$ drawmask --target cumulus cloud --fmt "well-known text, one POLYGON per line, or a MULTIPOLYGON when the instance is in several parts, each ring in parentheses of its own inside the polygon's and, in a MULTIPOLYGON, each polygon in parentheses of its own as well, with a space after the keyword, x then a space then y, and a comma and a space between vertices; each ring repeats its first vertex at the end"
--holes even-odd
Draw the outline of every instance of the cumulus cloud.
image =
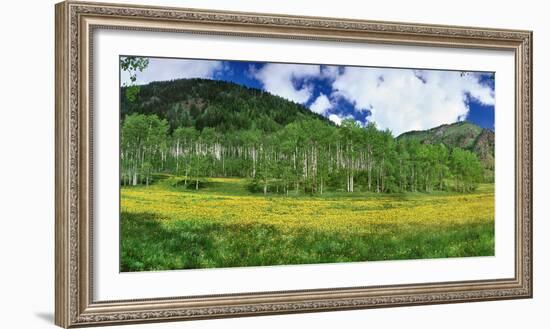
POLYGON ((388 69, 348 67, 333 82, 333 97, 343 97, 352 103, 358 111, 370 111, 369 121, 375 122, 379 128, 391 130, 395 136, 407 131, 427 129, 439 125, 465 119, 469 111, 468 102, 468 96, 484 105, 494 105, 495 100, 493 89, 480 81, 480 75, 474 73, 460 74, 462 72, 446 71, 388 69))
MULTIPOLYGON (((337 125, 341 125, 342 121, 345 119, 351 119, 354 117, 351 115, 347 115, 345 116, 337 114, 330 114, 328 117, 328 119, 335 123, 337 125)), ((360 122, 357 123, 361 124, 360 122)))
MULTIPOLYGON (((142 72, 136 72, 137 76, 136 84, 142 85, 155 81, 163 81, 187 78, 210 78, 214 77, 216 73, 226 69, 221 61, 201 60, 172 59, 162 58, 150 58, 148 67, 142 72)), ((130 81, 129 73, 125 71, 121 71, 121 83, 129 83, 130 81)))
POLYGON ((332 107, 332 105, 329 99, 325 94, 321 93, 320 94, 310 106, 310 110, 314 112, 322 115, 327 113, 326 112, 332 107))
POLYGON ((295 102, 303 104, 307 102, 312 97, 313 91, 312 86, 302 82, 301 88, 295 85, 296 80, 301 79, 305 79, 320 76, 320 65, 282 64, 270 63, 252 72, 253 77, 261 82, 265 90, 271 93, 295 102))

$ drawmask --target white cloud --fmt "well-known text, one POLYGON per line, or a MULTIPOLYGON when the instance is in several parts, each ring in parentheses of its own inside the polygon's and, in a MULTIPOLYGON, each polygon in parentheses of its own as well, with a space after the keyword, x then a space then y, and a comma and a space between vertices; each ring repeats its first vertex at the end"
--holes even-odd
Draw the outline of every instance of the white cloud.
MULTIPOLYGON (((136 84, 142 85, 155 81, 164 81, 187 78, 212 78, 216 73, 225 69, 222 61, 198 60, 172 59, 162 58, 150 58, 148 67, 142 72, 136 72, 137 78, 136 84)), ((121 71, 121 83, 130 83, 129 73, 125 71, 121 71)))
MULTIPOLYGON (((337 114, 330 114, 328 118, 330 120, 336 124, 337 125, 341 125, 342 121, 345 119, 351 119, 354 117, 351 115, 344 116, 337 114)), ((361 125, 363 125, 359 123, 360 122, 357 122, 361 125)))
POLYGON ((339 116, 335 114, 330 114, 328 118, 337 125, 340 125, 343 119, 339 116))
POLYGON ((325 114, 332 106, 332 105, 329 99, 325 94, 321 93, 320 94, 312 104, 311 103, 310 110, 312 111, 319 114, 325 114))
POLYGON ((321 67, 321 73, 322 77, 326 78, 330 80, 334 80, 339 74, 339 66, 329 65, 331 66, 324 65, 322 66, 321 67))
POLYGON ((479 81, 479 75, 447 71, 388 69, 350 67, 346 67, 345 71, 336 78, 333 84, 334 97, 343 97, 352 103, 358 111, 371 111, 368 121, 374 121, 380 129, 388 128, 396 135, 412 130, 421 130, 431 128, 446 123, 451 123, 465 119, 469 111, 467 99, 468 95, 484 105, 494 105, 494 90, 479 81))
POLYGON ((270 63, 265 65, 261 68, 252 72, 253 76, 260 81, 265 89, 269 92, 295 102, 303 104, 307 102, 312 96, 313 91, 312 86, 305 84, 300 88, 295 87, 294 82, 297 79, 305 79, 315 77, 320 75, 320 65, 314 65, 282 64, 270 63))

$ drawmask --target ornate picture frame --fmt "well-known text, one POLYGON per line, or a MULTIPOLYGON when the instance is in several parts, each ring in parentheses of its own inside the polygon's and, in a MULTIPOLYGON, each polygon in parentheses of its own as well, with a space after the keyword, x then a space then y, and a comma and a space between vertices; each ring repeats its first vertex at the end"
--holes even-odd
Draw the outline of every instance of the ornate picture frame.
POLYGON ((531 298, 533 290, 532 261, 532 32, 526 31, 386 22, 186 9, 64 1, 56 5, 56 99, 55 127, 56 158, 55 297, 55 323, 62 327, 186 320, 293 313, 358 309, 527 298, 531 298), (99 29, 162 32, 323 41, 382 44, 406 46, 426 46, 450 49, 486 49, 512 51, 515 59, 515 183, 515 249, 515 269, 513 278, 426 283, 260 292, 245 292, 204 296, 182 296, 106 301, 95 301, 93 297, 93 189, 94 174, 93 165, 93 83, 92 34, 99 29))

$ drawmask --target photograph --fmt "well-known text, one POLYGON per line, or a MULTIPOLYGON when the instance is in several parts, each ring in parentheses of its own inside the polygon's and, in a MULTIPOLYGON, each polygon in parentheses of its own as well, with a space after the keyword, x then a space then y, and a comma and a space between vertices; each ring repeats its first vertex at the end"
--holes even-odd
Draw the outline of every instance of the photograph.
MULTIPOLYGON (((55 250, 52 259, 55 280, 53 323, 64 328, 168 322, 206 320, 251 317, 250 327, 264 327, 279 315, 292 314, 288 319, 307 318, 329 328, 355 314, 375 326, 400 327, 399 318, 385 313, 406 311, 411 317, 427 311, 415 306, 440 304, 434 327, 448 326, 451 309, 465 312, 456 319, 475 318, 493 327, 495 317, 504 324, 515 324, 501 314, 512 314, 514 320, 526 322, 533 300, 534 251, 537 240, 533 220, 534 183, 533 128, 545 119, 533 120, 534 91, 533 84, 533 37, 536 18, 512 20, 493 15, 494 5, 428 11, 379 3, 365 11, 353 5, 295 7, 248 5, 242 8, 204 5, 183 8, 163 3, 95 3, 67 0, 55 4, 55 32, 48 31, 55 51, 50 53, 56 80, 43 85, 53 90, 55 152, 35 144, 43 140, 30 133, 29 147, 16 149, 33 160, 5 162, 36 167, 36 151, 55 156, 54 184, 55 236, 44 227, 38 231, 50 234, 55 250), (344 312, 332 323, 318 312, 364 310, 368 313, 344 312), (484 308, 477 302, 507 300, 484 308), (512 299, 531 299, 513 304, 512 299)), ((25 97, 5 98, 43 103, 42 88, 34 88, 30 98, 28 77, 14 61, 6 61, 19 78, 5 80, 24 87, 25 97)), ((25 193, 20 209, 32 209, 29 193, 48 184, 20 185, 21 177, 34 177, 28 169, 23 176, 13 175, 25 193)), ((7 121, 16 131, 33 116, 22 110, 28 119, 7 121)), ((31 269, 45 267, 24 257, 31 269)), ((40 43, 28 43, 32 49, 49 49, 40 43)), ((44 105, 26 106, 43 114, 44 105)), ((35 130, 43 128, 45 120, 36 119, 35 130)), ((36 52, 17 51, 19 57, 36 52)))
POLYGON ((126 272, 386 261, 495 256, 495 72, 445 70, 424 68, 386 67, 155 57, 128 54, 119 56, 120 139, 119 144, 120 224, 120 272, 126 272))

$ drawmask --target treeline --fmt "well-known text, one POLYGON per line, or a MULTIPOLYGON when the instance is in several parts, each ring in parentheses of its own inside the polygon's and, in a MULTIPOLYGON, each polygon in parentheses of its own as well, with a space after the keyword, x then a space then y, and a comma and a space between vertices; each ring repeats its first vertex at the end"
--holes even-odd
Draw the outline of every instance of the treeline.
POLYGON ((150 184, 153 173, 168 173, 182 177, 182 185, 198 189, 202 179, 210 177, 243 177, 251 179, 250 190, 266 193, 323 193, 327 191, 364 191, 379 192, 454 190, 464 192, 473 191, 483 179, 483 168, 475 153, 457 148, 450 149, 442 144, 434 145, 422 144, 417 140, 395 140, 389 131, 380 131, 372 123, 363 128, 352 120, 345 120, 339 128, 316 118, 307 118, 289 123, 279 130, 268 133, 254 127, 244 130, 234 130, 227 134, 218 129, 208 127, 200 129, 190 126, 170 127, 168 121, 157 116, 133 113, 125 116, 122 124, 121 141, 121 185, 150 184))

